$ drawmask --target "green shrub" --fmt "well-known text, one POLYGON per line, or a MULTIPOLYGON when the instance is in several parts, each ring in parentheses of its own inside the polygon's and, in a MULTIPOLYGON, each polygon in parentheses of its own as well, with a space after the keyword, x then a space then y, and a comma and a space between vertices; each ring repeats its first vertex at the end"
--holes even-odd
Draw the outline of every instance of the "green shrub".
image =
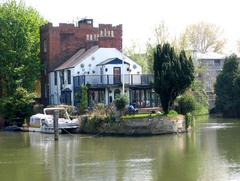
POLYGON ((178 115, 178 113, 176 111, 172 110, 170 110, 167 115, 169 117, 173 117, 178 115))
POLYGON ((179 113, 186 115, 187 113, 192 112, 196 109, 196 103, 197 105, 196 101, 193 96, 185 95, 183 95, 178 101, 178 109, 179 113))
POLYGON ((190 126, 193 126, 194 118, 194 117, 191 113, 187 113, 185 116, 186 129, 187 128, 190 126))
POLYGON ((80 95, 80 111, 81 113, 85 113, 87 108, 88 108, 88 86, 81 85, 83 86, 81 86, 80 95))
POLYGON ((121 112, 121 114, 122 114, 125 108, 128 103, 128 97, 125 95, 121 95, 121 96, 115 99, 115 105, 117 110, 121 112))
POLYGON ((15 93, 11 96, 1 98, 0 103, 0 114, 3 115, 6 120, 14 124, 21 124, 25 121, 23 120, 27 118, 32 114, 32 110, 33 104, 35 102, 34 97, 35 99, 35 95, 34 93, 30 93, 25 89, 21 87, 20 87, 16 89, 15 93))

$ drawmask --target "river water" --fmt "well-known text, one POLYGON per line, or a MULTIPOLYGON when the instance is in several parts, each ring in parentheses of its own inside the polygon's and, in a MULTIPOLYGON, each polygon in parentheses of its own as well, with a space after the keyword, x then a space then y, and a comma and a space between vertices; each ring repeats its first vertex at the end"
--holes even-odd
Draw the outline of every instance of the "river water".
POLYGON ((87 181, 136 181, 161 180, 193 181, 197 180, 201 181, 220 180, 240 180, 240 120, 235 120, 203 117, 195 123, 195 129, 191 132, 184 134, 167 135, 144 137, 96 137, 84 135, 61 135, 58 142, 54 142, 53 135, 34 133, 14 133, 0 132, 0 181, 72 181, 76 180, 87 181))

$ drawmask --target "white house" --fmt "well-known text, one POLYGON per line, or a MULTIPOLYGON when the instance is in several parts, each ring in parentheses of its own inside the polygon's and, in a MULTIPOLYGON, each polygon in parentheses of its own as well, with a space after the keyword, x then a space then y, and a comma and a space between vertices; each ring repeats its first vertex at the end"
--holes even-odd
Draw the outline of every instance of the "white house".
POLYGON ((62 103, 74 105, 79 105, 79 100, 78 95, 82 85, 90 84, 89 94, 91 103, 101 103, 108 104, 114 101, 117 96, 123 93, 123 83, 124 85, 124 91, 129 97, 130 103, 135 104, 140 107, 146 107, 155 106, 159 101, 153 92, 152 85, 153 79, 152 75, 143 75, 141 66, 115 48, 99 48, 97 45, 87 50, 81 49, 64 63, 55 69, 54 72, 50 72, 49 77, 49 91, 50 98, 49 102, 52 104, 58 104, 62 103))

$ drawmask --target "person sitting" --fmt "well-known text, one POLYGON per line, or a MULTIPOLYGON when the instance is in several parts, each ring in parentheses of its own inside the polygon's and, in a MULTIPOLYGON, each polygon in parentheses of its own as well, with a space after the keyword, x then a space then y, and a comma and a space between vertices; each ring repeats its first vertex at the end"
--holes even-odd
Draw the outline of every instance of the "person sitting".
POLYGON ((138 109, 133 106, 134 105, 129 105, 128 108, 128 113, 130 114, 134 114, 138 112, 138 109))

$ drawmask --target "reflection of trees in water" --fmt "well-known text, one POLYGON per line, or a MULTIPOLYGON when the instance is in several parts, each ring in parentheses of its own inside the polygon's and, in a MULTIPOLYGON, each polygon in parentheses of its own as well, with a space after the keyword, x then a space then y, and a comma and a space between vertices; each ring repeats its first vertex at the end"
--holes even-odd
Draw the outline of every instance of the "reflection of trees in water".
POLYGON ((240 158, 239 154, 240 148, 240 144, 237 140, 238 138, 239 128, 223 129, 210 129, 211 125, 204 123, 205 127, 199 127, 190 133, 173 135, 168 135, 148 137, 97 137, 77 135, 72 136, 68 135, 60 135, 59 142, 54 142, 53 135, 30 133, 23 134, 13 134, 13 137, 7 136, 6 140, 2 139, 0 134, 0 170, 1 180, 36 180, 50 180, 54 181, 69 180, 97 180, 99 181, 112 180, 190 180, 225 179, 229 175, 229 170, 225 162, 236 163, 240 163, 240 158), (9 174, 6 169, 12 172, 17 174, 9 174))
POLYGON ((47 172, 44 172, 44 165, 40 163, 42 162, 42 158, 39 150, 35 149, 30 149, 30 145, 31 146, 28 133, 8 133, 0 132, 0 181, 12 181, 16 180, 21 181, 26 181, 31 180, 38 181, 49 180, 49 176, 47 172))
POLYGON ((224 129, 218 129, 217 134, 217 145, 220 153, 223 157, 227 159, 227 161, 231 164, 237 164, 239 168, 240 158, 240 144, 239 140, 240 136, 240 120, 230 120, 226 119, 225 121, 226 125, 225 124, 226 128, 224 129))
POLYGON ((84 138, 77 135, 73 137, 65 136, 61 136, 58 143, 56 144, 52 141, 45 141, 45 144, 40 144, 41 141, 37 141, 38 145, 42 145, 42 151, 45 162, 45 170, 51 173, 51 180, 72 180, 81 178, 84 180, 135 180, 160 180, 174 179, 183 180, 188 180, 191 178, 197 178, 199 160, 196 148, 195 138, 193 134, 181 134, 177 135, 169 135, 149 137, 96 137, 84 138))

